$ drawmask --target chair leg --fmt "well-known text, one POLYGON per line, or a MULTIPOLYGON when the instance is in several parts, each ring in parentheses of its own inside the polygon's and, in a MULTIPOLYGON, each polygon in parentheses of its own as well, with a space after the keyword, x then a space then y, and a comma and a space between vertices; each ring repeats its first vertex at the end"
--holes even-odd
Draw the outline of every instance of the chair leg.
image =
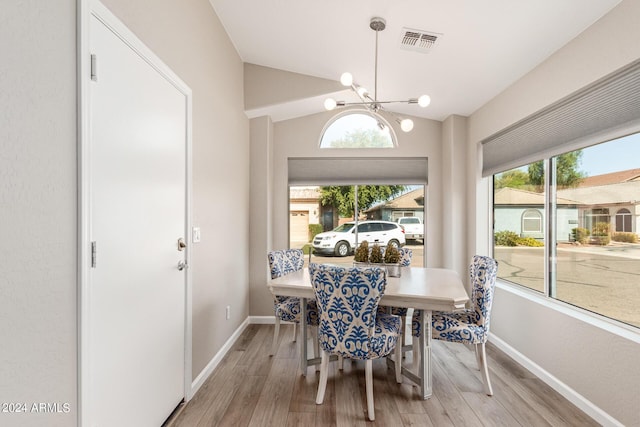
POLYGON ((339 355, 338 358, 338 368, 341 372, 343 369, 343 363, 344 361, 343 356, 339 355))
POLYGON ((296 342, 297 338, 296 331, 297 327, 297 323, 294 323, 293 326, 293 342, 296 342))
POLYGON ((368 416, 369 420, 374 421, 375 419, 374 405, 373 386, 372 363, 372 359, 368 359, 365 363, 365 380, 367 403, 367 408, 368 416))
MULTIPOLYGON (((319 357, 320 355, 319 344, 318 327, 313 327, 312 325, 311 329, 312 331, 310 335, 311 335, 313 342, 313 350, 314 352, 313 357, 319 357)), ((320 366, 316 364, 316 372, 320 371, 320 366)))
POLYGON ((280 319, 276 314, 275 321, 275 325, 273 341, 271 352, 270 356, 271 356, 275 355, 277 351, 278 339, 280 327, 280 319))
POLYGON ((398 342, 395 349, 395 370, 396 382, 401 385, 402 381, 401 363, 402 357, 402 346, 401 342, 398 342))
POLYGON ((321 361, 320 375, 318 388, 316 400, 316 404, 322 404, 324 399, 326 388, 328 376, 329 358, 329 353, 323 350, 322 352, 321 361))
POLYGON ((479 359, 481 362, 481 371, 485 386, 485 391, 488 396, 492 396, 493 394, 492 388, 489 376, 486 353, 485 348, 485 344, 484 343, 478 344, 476 346, 477 353, 479 353, 479 359), (480 347, 478 352, 478 346, 480 347))

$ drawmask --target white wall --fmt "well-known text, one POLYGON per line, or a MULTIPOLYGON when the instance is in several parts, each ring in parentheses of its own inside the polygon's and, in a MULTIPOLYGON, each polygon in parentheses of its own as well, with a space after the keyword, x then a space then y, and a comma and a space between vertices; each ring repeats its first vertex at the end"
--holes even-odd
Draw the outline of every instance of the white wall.
MULTIPOLYGON (((629 332, 623 337, 611 332, 616 328, 601 321, 591 321, 591 316, 575 316, 561 304, 548 304, 523 292, 513 291, 506 285, 497 289, 493 311, 492 333, 509 347, 515 355, 542 369, 558 385, 581 395, 586 401, 577 402, 604 423, 620 422, 625 425, 637 425, 640 402, 639 386, 640 382, 640 335, 636 332, 629 332)), ((490 243, 488 206, 489 180, 480 178, 479 141, 640 57, 640 1, 624 0, 620 5, 501 94, 473 114, 469 119, 469 164, 476 172, 469 177, 469 186, 468 203, 474 210, 469 217, 469 227, 474 231, 475 241, 469 244, 480 253, 488 253, 490 243)))
POLYGON ((75 0, 48 1, 2 1, 0 17, 0 396, 0 402, 25 402, 28 413, 14 414, 0 413, 0 426, 74 426, 77 413, 76 361, 76 101, 75 0), (42 403, 69 404, 68 413, 47 414, 30 413, 31 404, 42 403))
POLYGON ((201 228, 202 242, 193 245, 191 272, 193 279, 193 376, 197 376, 249 314, 249 296, 247 263, 249 256, 249 122, 244 113, 243 78, 243 64, 209 2, 205 0, 183 0, 179 2, 160 2, 153 0, 104 0, 104 4, 117 16, 193 90, 193 225, 201 228), (225 308, 231 305, 231 320, 225 320, 225 308))

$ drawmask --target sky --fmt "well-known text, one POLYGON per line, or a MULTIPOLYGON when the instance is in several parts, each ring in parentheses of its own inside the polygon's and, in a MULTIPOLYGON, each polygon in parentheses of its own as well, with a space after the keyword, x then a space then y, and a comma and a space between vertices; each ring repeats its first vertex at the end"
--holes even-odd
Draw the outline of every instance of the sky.
POLYGON ((587 176, 592 176, 631 169, 640 168, 640 133, 639 133, 610 142, 601 144, 583 149, 583 154, 580 169, 585 172, 587 176))

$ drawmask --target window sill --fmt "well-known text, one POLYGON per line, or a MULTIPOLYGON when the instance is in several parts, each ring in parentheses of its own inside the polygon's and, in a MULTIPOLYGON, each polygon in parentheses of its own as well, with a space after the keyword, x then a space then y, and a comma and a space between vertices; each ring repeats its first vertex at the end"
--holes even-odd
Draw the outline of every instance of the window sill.
POLYGON ((537 304, 544 306, 570 317, 610 333, 640 344, 640 329, 591 312, 553 298, 547 297, 540 293, 518 285, 497 278, 496 283, 497 288, 518 296, 537 304))

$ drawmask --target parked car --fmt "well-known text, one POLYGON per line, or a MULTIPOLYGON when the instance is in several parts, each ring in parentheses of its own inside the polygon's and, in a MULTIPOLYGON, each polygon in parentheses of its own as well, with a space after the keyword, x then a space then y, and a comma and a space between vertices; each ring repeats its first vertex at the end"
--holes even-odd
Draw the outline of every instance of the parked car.
MULTIPOLYGON (((355 250, 356 244, 355 222, 347 222, 337 227, 332 231, 320 233, 315 236, 313 240, 313 248, 315 253, 326 254, 334 254, 337 256, 347 256, 355 250)), ((358 243, 367 240, 371 246, 376 243, 381 246, 391 246, 400 247, 406 243, 404 231, 397 223, 386 221, 363 221, 358 223, 358 243)))
POLYGON ((405 237, 407 240, 424 239, 424 225, 419 217, 402 217, 397 219, 397 223, 404 229, 405 233, 405 237))

